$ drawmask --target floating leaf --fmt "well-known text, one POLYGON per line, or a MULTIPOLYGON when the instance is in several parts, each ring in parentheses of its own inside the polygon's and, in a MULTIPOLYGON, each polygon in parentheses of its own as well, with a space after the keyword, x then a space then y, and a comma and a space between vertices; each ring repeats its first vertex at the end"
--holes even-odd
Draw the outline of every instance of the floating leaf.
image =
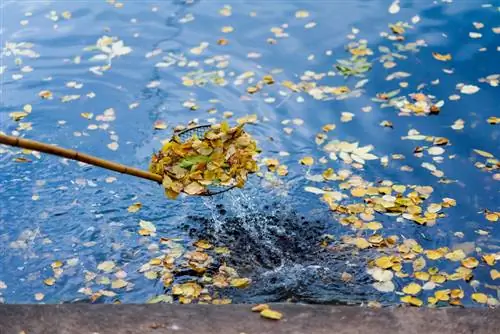
POLYGON ((307 166, 310 166, 314 164, 314 160, 313 158, 308 156, 309 157, 305 157, 300 160, 300 163, 307 166))
POLYGON ((144 220, 140 220, 139 225, 141 228, 142 229, 148 231, 150 235, 151 234, 156 232, 156 228, 152 222, 144 220))
POLYGON ((391 281, 388 281, 384 282, 376 282, 372 284, 375 289, 381 292, 392 292, 395 290, 395 286, 393 282, 391 281))
POLYGON ((415 283, 410 283, 402 289, 403 292, 407 294, 414 295, 418 294, 421 290, 422 288, 419 284, 415 283))
POLYGON ((165 121, 157 120, 159 121, 155 121, 154 125, 154 129, 158 130, 162 130, 167 129, 167 123, 165 121))
POLYGON ((112 280, 111 287, 114 289, 118 289, 126 287, 128 284, 128 282, 122 279, 118 279, 113 281, 112 280))
POLYGON ((457 130, 462 130, 464 127, 465 122, 461 119, 457 119, 451 127, 452 129, 457 130))
POLYGON ((461 263, 464 267, 471 269, 472 269, 478 266, 479 265, 479 261, 476 259, 472 257, 468 257, 468 258, 462 260, 461 263))
POLYGON ((392 14, 396 14, 400 11, 399 0, 395 0, 390 6, 388 10, 389 13, 392 14))
POLYGON ((304 10, 300 10, 296 12, 295 15, 296 18, 305 18, 309 17, 309 12, 304 10))
POLYGON ((495 264, 496 260, 496 258, 494 254, 486 254, 482 256, 482 258, 488 265, 493 266, 495 264))
POLYGON ((478 92, 479 91, 479 87, 474 85, 464 85, 460 90, 461 93, 464 94, 474 94, 478 92))
POLYGON ((248 286, 250 284, 251 280, 247 278, 235 278, 231 280, 230 285, 233 287, 240 288, 244 288, 248 286))
POLYGON ((98 269, 105 272, 111 272, 115 267, 115 263, 112 261, 105 261, 101 263, 97 266, 97 270, 98 269))
POLYGON ((451 54, 442 54, 435 52, 432 53, 432 54, 435 59, 442 61, 448 61, 452 59, 452 58, 451 54))
POLYGON ((474 152, 486 158, 494 158, 493 154, 490 153, 482 150, 474 149, 474 152))
POLYGON ((494 269, 490 271, 490 275, 492 280, 500 279, 500 271, 494 269))
POLYGON ((405 303, 407 303, 411 305, 419 307, 423 305, 423 301, 418 298, 411 296, 403 296, 405 297, 401 297, 400 300, 405 303))
POLYGON ((487 302, 488 298, 486 294, 482 293, 474 293, 471 295, 472 299, 478 303, 485 304, 487 302))
POLYGON ((49 286, 53 286, 54 285, 56 281, 55 278, 51 277, 49 278, 48 278, 43 281, 44 283, 45 284, 49 286))
POLYGON ((458 249, 445 255, 446 258, 452 261, 460 261, 464 259, 465 259, 466 255, 462 249, 458 249))
POLYGON ((35 296, 35 300, 40 301, 44 299, 45 295, 42 293, 35 293, 34 298, 35 296))
POLYGON ((142 208, 142 204, 139 202, 137 202, 133 204, 128 207, 127 211, 131 213, 133 213, 137 212, 142 208))

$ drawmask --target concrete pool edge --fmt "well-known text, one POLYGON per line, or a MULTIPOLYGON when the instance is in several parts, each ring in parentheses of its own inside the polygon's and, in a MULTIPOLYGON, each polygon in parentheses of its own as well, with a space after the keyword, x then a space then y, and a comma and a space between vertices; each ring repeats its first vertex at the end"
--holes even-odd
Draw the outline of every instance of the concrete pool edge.
POLYGON ((285 333, 289 334, 358 333, 459 333, 494 333, 500 329, 500 309, 472 308, 468 309, 458 308, 431 309, 421 308, 388 308, 378 309, 350 306, 307 305, 297 304, 271 304, 272 308, 283 313, 285 317, 280 321, 274 321, 261 318, 259 314, 250 311, 251 305, 240 304, 232 305, 197 305, 139 304, 117 305, 62 304, 58 305, 0 305, 0 333, 24 333, 28 334, 39 333, 106 334, 111 333, 187 333, 246 334, 285 333))

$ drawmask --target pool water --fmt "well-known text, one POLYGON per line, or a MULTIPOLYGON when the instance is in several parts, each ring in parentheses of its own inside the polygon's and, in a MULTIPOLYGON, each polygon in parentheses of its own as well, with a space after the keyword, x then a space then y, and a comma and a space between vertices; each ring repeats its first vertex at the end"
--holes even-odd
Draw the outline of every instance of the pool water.
POLYGON ((64 302, 127 303, 163 302, 184 303, 254 303, 278 301, 345 304, 437 306, 496 306, 499 298, 500 231, 499 108, 500 7, 497 1, 252 1, 1 1, 1 91, 0 132, 70 148, 146 170, 152 154, 178 125, 247 121, 246 129, 259 143, 261 172, 251 177, 246 186, 212 198, 190 197, 168 200, 160 186, 147 181, 35 152, 0 145, 0 301, 7 303, 59 303, 64 302))

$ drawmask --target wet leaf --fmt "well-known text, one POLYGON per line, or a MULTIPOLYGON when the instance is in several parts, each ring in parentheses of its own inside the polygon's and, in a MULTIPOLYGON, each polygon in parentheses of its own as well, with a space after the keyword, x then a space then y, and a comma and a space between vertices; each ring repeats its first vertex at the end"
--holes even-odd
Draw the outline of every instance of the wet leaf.
POLYGON ((464 128, 465 122, 461 119, 457 119, 451 127, 452 129, 457 130, 462 130, 464 128))
POLYGON ((420 285, 416 283, 410 283, 402 289, 403 292, 407 294, 414 295, 418 294, 421 290, 422 289, 420 285))
POLYGON ((495 264, 496 260, 496 258, 494 254, 486 254, 482 256, 482 258, 488 265, 493 266, 495 264))
POLYGON ((487 301, 488 300, 488 296, 486 294, 482 293, 473 293, 471 296, 474 301, 478 303, 485 304, 487 301))
POLYGON ((260 312, 266 309, 269 309, 269 305, 265 304, 259 304, 255 306, 250 309, 254 312, 260 312))
POLYGON ((490 275, 492 280, 500 279, 500 271, 494 269, 490 271, 490 275))
POLYGON ((156 232, 156 228, 154 224, 152 222, 144 220, 140 220, 139 225, 143 231, 144 230, 148 232, 147 236, 148 235, 152 234, 156 232))
POLYGON ((154 129, 158 130, 162 130, 167 129, 167 123, 165 121, 159 120, 157 121, 155 121, 154 125, 154 129))
POLYGON ((44 299, 45 295, 42 293, 35 293, 35 295, 34 296, 36 301, 40 301, 44 299))
POLYGON ((309 157, 305 157, 300 160, 300 163, 303 165, 310 166, 314 164, 314 160, 313 158, 308 156, 309 157))
POLYGON ((476 259, 472 257, 470 257, 463 259, 461 262, 462 265, 467 268, 472 269, 478 266, 479 265, 479 261, 476 259))
POLYGON ((460 261, 464 259, 465 259, 466 255, 463 250, 459 249, 456 250, 445 255, 446 259, 448 259, 452 261, 460 261))
POLYGON ((247 278, 233 278, 230 283, 232 287, 240 288, 244 288, 250 285, 251 280, 247 278))
POLYGON ((53 286, 54 285, 56 281, 55 278, 51 277, 49 278, 48 278, 43 281, 44 283, 45 284, 49 286, 53 286))
POLYGON ((464 85, 460 90, 461 93, 464 94, 474 94, 478 92, 479 91, 479 87, 474 85, 464 85))
POLYGON ((442 61, 448 61, 452 59, 452 58, 451 54, 442 54, 435 52, 432 53, 432 54, 435 59, 442 61))
POLYGON ((260 314, 261 316, 267 319, 278 320, 282 319, 283 315, 280 312, 272 310, 268 308, 261 311, 260 314))
POLYGON ((133 213, 137 212, 141 209, 142 205, 140 202, 137 202, 129 206, 127 210, 128 212, 133 213))
POLYGON ((476 149, 474 149, 474 152, 477 154, 482 156, 486 158, 494 158, 493 154, 492 154, 488 152, 476 149))
POLYGON ((128 282, 122 279, 118 279, 111 282, 111 288, 116 289, 124 288, 125 287, 128 285, 128 282))
POLYGON ((106 261, 102 262, 97 266, 97 270, 98 269, 105 272, 111 272, 115 267, 115 263, 112 261, 106 261))
POLYGON ((393 282, 391 281, 388 281, 384 282, 376 282, 372 284, 375 289, 381 292, 392 292, 395 290, 395 286, 393 282))
POLYGON ((392 14, 396 14, 400 11, 399 0, 395 0, 390 6, 388 10, 389 13, 392 14))
POLYGON ((403 296, 405 297, 401 297, 400 299, 402 302, 407 303, 414 306, 419 307, 423 305, 423 301, 418 298, 411 296, 403 296))
POLYGON ((53 96, 51 91, 47 90, 42 90, 44 91, 39 92, 39 97, 41 97, 43 99, 52 99, 52 95, 53 96))

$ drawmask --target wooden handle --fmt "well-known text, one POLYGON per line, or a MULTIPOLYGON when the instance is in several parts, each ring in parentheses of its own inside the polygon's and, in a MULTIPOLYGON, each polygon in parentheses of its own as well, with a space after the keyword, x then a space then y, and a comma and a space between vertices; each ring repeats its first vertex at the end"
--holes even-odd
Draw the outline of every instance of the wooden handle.
POLYGON ((107 160, 75 151, 39 142, 18 137, 5 135, 0 133, 0 144, 24 148, 62 157, 83 162, 89 164, 110 170, 154 181, 158 183, 162 183, 163 179, 161 175, 155 174, 150 172, 120 164, 107 160))

